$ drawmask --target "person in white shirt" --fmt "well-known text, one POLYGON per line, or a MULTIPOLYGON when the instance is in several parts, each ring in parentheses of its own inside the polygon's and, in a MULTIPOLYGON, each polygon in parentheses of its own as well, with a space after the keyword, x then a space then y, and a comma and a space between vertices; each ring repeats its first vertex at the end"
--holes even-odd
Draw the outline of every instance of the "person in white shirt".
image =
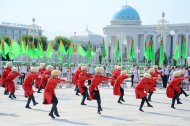
POLYGON ((165 64, 162 69, 162 71, 161 69, 162 74, 163 88, 166 88, 167 86, 168 81, 168 77, 170 69, 168 68, 166 64, 165 64))
MULTIPOLYGON (((139 67, 137 65, 136 67, 133 71, 134 78, 133 82, 136 86, 140 80, 140 74, 139 67)), ((134 86, 134 85, 133 84, 133 86, 134 86)))
POLYGON ((133 87, 133 83, 134 81, 133 78, 134 80, 134 75, 135 65, 133 65, 131 71, 131 87, 133 87))
POLYGON ((21 85, 22 85, 26 76, 28 72, 27 71, 27 67, 24 63, 21 67, 18 68, 20 68, 20 72, 21 72, 23 76, 21 78, 21 85))

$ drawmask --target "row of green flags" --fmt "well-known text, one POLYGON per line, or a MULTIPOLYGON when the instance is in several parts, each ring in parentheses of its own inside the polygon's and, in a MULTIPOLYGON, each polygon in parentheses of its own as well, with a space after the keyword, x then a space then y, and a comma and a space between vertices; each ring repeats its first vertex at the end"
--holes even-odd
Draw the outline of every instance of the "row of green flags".
MULTIPOLYGON (((181 53, 182 59, 185 59, 187 55, 186 52, 186 37, 183 37, 182 46, 181 51, 182 49, 181 53)), ((176 47, 173 58, 177 61, 180 59, 180 43, 178 40, 178 45, 177 43, 176 47)))

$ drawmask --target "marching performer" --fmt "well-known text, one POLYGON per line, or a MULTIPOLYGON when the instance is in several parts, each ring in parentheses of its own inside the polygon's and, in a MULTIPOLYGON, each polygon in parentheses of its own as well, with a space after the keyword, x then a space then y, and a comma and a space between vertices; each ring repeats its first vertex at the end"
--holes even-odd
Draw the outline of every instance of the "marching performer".
POLYGON ((12 98, 16 98, 15 93, 14 95, 15 91, 15 85, 13 80, 17 77, 20 76, 24 76, 20 73, 18 73, 18 68, 16 67, 12 67, 12 71, 8 74, 7 79, 7 86, 8 92, 10 92, 9 98, 14 99, 12 98))
POLYGON ((51 73, 51 77, 49 78, 46 86, 44 92, 44 97, 43 104, 52 104, 52 106, 51 110, 49 114, 50 117, 51 115, 51 118, 55 118, 54 115, 57 115, 55 116, 60 117, 57 109, 58 100, 54 91, 57 85, 58 84, 62 82, 66 82, 66 80, 58 78, 60 76, 61 72, 62 71, 57 70, 53 70, 51 73))
POLYGON ((111 84, 113 87, 116 80, 120 74, 122 69, 122 66, 116 66, 117 69, 113 71, 112 76, 111 84))
POLYGON ((51 72, 54 68, 52 67, 54 66, 48 65, 45 72, 43 73, 41 81, 43 82, 41 82, 43 86, 44 89, 46 85, 49 77, 50 77, 51 73, 51 72))
POLYGON ((98 86, 102 81, 108 81, 110 79, 111 81, 111 78, 104 76, 103 77, 104 69, 103 67, 96 67, 95 70, 95 75, 93 77, 91 85, 89 86, 90 98, 91 100, 96 99, 98 105, 98 109, 97 113, 100 114, 102 113, 99 111, 103 111, 101 105, 101 101, 100 94, 98 86))
POLYGON ((43 74, 46 70, 45 63, 40 63, 40 67, 42 67, 41 71, 43 74))
POLYGON ((25 108, 31 109, 31 107, 29 105, 32 99, 32 101, 34 106, 38 104, 35 100, 34 96, 33 95, 34 92, 32 88, 32 85, 33 81, 39 76, 36 74, 38 71, 38 69, 34 67, 31 67, 30 71, 31 71, 26 77, 26 78, 22 86, 23 86, 24 92, 26 99, 28 96, 28 100, 26 105, 25 108))
POLYGON ((80 92, 83 96, 82 100, 81 105, 87 105, 84 103, 86 98, 88 99, 86 100, 90 100, 88 93, 88 89, 85 85, 85 81, 90 79, 93 77, 91 75, 87 73, 88 71, 88 67, 86 66, 82 66, 81 68, 82 72, 79 74, 78 87, 78 88, 80 92))
POLYGON ((37 75, 39 75, 35 80, 35 87, 38 89, 37 93, 42 93, 40 92, 43 88, 42 80, 41 79, 43 78, 41 78, 43 74, 43 70, 44 71, 42 66, 39 66, 38 69, 37 75))
POLYGON ((4 87, 5 88, 4 93, 4 95, 8 95, 9 93, 7 89, 7 77, 10 72, 11 72, 12 64, 11 62, 7 62, 6 65, 3 70, 2 75, 2 87, 4 87))
MULTIPOLYGON (((166 94, 168 98, 172 98, 172 101, 171 108, 176 109, 174 105, 175 105, 175 100, 178 100, 179 98, 180 92, 181 94, 181 89, 179 85, 181 82, 182 81, 185 79, 189 78, 188 76, 184 77, 184 75, 182 78, 181 73, 181 71, 177 71, 173 73, 173 78, 170 82, 166 90, 166 94)), ((178 104, 180 104, 179 102, 178 104)))
POLYGON ((142 109, 142 108, 143 107, 145 100, 148 106, 149 107, 153 107, 148 101, 146 96, 147 96, 146 92, 144 92, 146 88, 146 85, 151 82, 151 75, 149 73, 145 73, 143 78, 141 79, 139 83, 136 87, 135 89, 136 99, 142 99, 139 110, 143 112, 144 112, 142 109))
POLYGON ((119 95, 120 96, 118 100, 118 103, 122 104, 121 100, 122 101, 125 102, 125 100, 123 98, 124 94, 124 90, 121 86, 122 83, 123 85, 123 81, 128 78, 130 77, 128 76, 127 75, 127 71, 125 70, 123 71, 121 71, 121 73, 116 80, 114 86, 113 91, 114 95, 119 95))

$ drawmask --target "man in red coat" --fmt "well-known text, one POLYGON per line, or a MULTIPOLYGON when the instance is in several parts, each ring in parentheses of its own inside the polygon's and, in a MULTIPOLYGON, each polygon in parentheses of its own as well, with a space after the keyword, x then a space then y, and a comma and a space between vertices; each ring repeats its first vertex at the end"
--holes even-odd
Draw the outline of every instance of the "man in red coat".
POLYGON ((20 76, 24 76, 20 73, 18 73, 18 68, 16 67, 12 67, 12 71, 8 74, 7 79, 7 86, 8 92, 10 92, 9 98, 14 99, 12 98, 16 98, 15 93, 14 95, 15 91, 15 85, 13 80, 17 77, 20 76))
POLYGON ((66 82, 66 80, 57 78, 59 77, 61 73, 62 72, 58 70, 54 70, 51 72, 51 76, 53 76, 49 78, 46 86, 44 92, 44 99, 43 104, 52 104, 52 106, 51 110, 49 114, 50 117, 51 115, 51 118, 55 118, 53 114, 54 114, 58 117, 60 117, 58 113, 57 107, 58 101, 58 100, 56 96, 54 91, 57 85, 58 84, 62 82, 66 82))
POLYGON ((149 73, 145 73, 143 78, 142 78, 138 84, 135 89, 136 98, 138 99, 142 99, 139 110, 143 112, 144 112, 142 109, 142 108, 143 107, 145 100, 148 106, 149 107, 153 107, 148 101, 146 95, 147 97, 147 95, 146 91, 145 93, 146 85, 152 81, 150 78, 151 78, 151 75, 149 73))
POLYGON ((31 109, 31 107, 29 105, 32 99, 32 101, 34 106, 38 104, 35 100, 34 96, 33 95, 34 92, 32 88, 32 84, 34 81, 38 76, 36 73, 38 72, 38 69, 34 67, 31 67, 30 70, 31 72, 27 75, 25 80, 22 86, 23 86, 24 92, 26 99, 28 96, 28 100, 26 105, 25 108, 31 109))
POLYGON ((41 78, 43 74, 43 68, 44 67, 40 66, 39 65, 37 75, 39 75, 35 80, 35 86, 38 90, 37 93, 42 93, 40 91, 43 89, 42 78, 41 78))
POLYGON ((103 111, 101 105, 101 101, 100 94, 98 86, 102 81, 108 81, 110 79, 111 81, 111 78, 104 76, 103 77, 104 69, 103 67, 96 67, 95 70, 95 76, 94 74, 90 87, 89 85, 90 98, 91 100, 96 99, 98 105, 98 109, 97 113, 100 114, 102 113, 99 111, 103 111))
POLYGON ((111 84, 113 87, 116 80, 120 74, 122 69, 122 66, 117 66, 117 69, 112 73, 112 77, 111 84))
POLYGON ((4 95, 8 95, 9 94, 7 88, 7 77, 10 72, 11 72, 12 64, 11 62, 7 62, 6 65, 3 70, 2 75, 2 86, 5 87, 4 95))
POLYGON ((175 104, 175 100, 178 99, 181 92, 181 87, 179 86, 182 80, 189 78, 189 76, 183 77, 185 76, 181 76, 181 71, 177 71, 173 73, 173 78, 170 82, 166 90, 166 94, 168 98, 172 98, 172 101, 171 108, 176 109, 174 106, 175 104))
POLYGON ((46 71, 44 71, 42 77, 41 82, 42 80, 41 84, 42 82, 42 86, 44 89, 46 85, 48 80, 51 75, 51 71, 53 70, 53 66, 49 65, 46 67, 46 71))
POLYGON ((80 96, 79 95, 78 93, 79 93, 78 85, 79 75, 82 71, 81 68, 83 65, 84 64, 78 64, 78 67, 74 75, 73 76, 73 84, 77 86, 75 87, 76 95, 80 96))
POLYGON ((43 73, 46 71, 45 64, 46 63, 40 63, 40 67, 42 67, 42 69, 40 71, 43 73))
POLYGON ((78 88, 80 92, 83 96, 82 100, 81 105, 87 105, 84 103, 86 98, 89 100, 90 100, 88 93, 88 89, 85 85, 85 81, 90 79, 93 77, 91 75, 87 73, 88 71, 88 67, 86 66, 82 66, 81 69, 82 71, 79 75, 78 85, 77 83, 78 87, 78 88))
POLYGON ((125 100, 123 98, 124 94, 124 90, 121 86, 122 83, 123 85, 123 81, 128 78, 130 77, 128 76, 127 75, 127 71, 123 70, 125 71, 121 71, 121 73, 117 78, 114 85, 113 91, 114 95, 119 95, 120 96, 118 100, 118 103, 122 104, 121 100, 122 101, 125 102, 125 100))

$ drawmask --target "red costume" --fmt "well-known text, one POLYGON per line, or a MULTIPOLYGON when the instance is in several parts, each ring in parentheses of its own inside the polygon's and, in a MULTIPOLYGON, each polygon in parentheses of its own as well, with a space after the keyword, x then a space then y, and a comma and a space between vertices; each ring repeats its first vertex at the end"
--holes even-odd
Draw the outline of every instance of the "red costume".
POLYGON ((15 92, 15 85, 13 81, 17 76, 22 76, 22 74, 21 73, 13 72, 12 71, 8 74, 7 79, 7 88, 8 92, 15 92))
POLYGON ((178 94, 182 93, 181 92, 180 84, 182 80, 189 78, 187 77, 181 77, 177 78, 173 78, 170 82, 166 90, 166 94, 168 98, 174 98, 175 94, 174 96, 174 91, 177 91, 178 94))
POLYGON ((156 70, 155 71, 154 76, 156 76, 160 75, 161 76, 162 75, 161 72, 160 72, 156 70))
POLYGON ((48 80, 51 75, 51 71, 47 70, 42 74, 42 76, 41 83, 43 88, 45 88, 46 85, 48 80))
POLYGON ((43 87, 42 83, 42 79, 43 78, 39 77, 43 75, 43 70, 39 70, 37 73, 38 76, 35 80, 35 87, 38 88, 43 87))
POLYGON ((44 92, 44 102, 42 103, 47 104, 52 104, 52 95, 56 96, 54 90, 56 88, 57 84, 63 81, 65 82, 67 80, 63 80, 58 78, 49 78, 46 86, 44 92))
POLYGON ((73 84, 76 85, 77 85, 79 78, 79 74, 83 71, 79 68, 78 67, 74 75, 73 76, 73 84))
POLYGON ((85 81, 91 79, 92 77, 92 76, 86 73, 82 72, 79 74, 79 78, 78 83, 77 85, 80 92, 82 94, 84 93, 84 89, 83 91, 82 87, 85 87, 85 81))
POLYGON ((39 76, 35 73, 29 73, 26 78, 22 86, 23 86, 25 97, 27 97, 31 95, 33 95, 34 92, 32 88, 32 85, 33 81, 39 76))
POLYGON ((99 90, 98 86, 102 81, 106 81, 110 79, 112 78, 110 78, 105 76, 95 75, 94 74, 90 87, 89 85, 90 98, 91 100, 95 98, 94 97, 93 91, 96 90, 99 92, 99 90))
POLYGON ((119 75, 120 75, 121 71, 122 70, 115 70, 112 75, 111 85, 114 86, 114 84, 119 75))
POLYGON ((149 93, 153 91, 156 91, 156 87, 155 89, 157 77, 152 77, 150 78, 152 81, 151 80, 148 84, 147 82, 146 88, 146 92, 149 93))
POLYGON ((6 83, 8 74, 12 71, 11 70, 10 68, 4 68, 2 74, 2 85, 3 87, 7 87, 7 84, 6 83))
POLYGON ((120 85, 123 84, 123 81, 128 78, 130 77, 126 75, 119 75, 115 82, 113 90, 113 94, 115 95, 119 95, 120 97, 121 94, 120 89, 120 85))

